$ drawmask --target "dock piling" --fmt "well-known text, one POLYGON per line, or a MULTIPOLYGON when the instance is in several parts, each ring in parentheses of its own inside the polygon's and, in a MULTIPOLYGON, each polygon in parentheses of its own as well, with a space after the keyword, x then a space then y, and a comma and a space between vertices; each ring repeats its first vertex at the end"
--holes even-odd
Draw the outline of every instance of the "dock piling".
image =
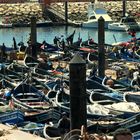
POLYGON ((125 15, 126 11, 126 0, 123 0, 123 17, 127 16, 125 15))
POLYGON ((80 129, 82 125, 87 126, 87 118, 86 101, 86 63, 81 57, 79 54, 76 54, 70 62, 70 112, 71 126, 71 130, 76 129, 80 129))
POLYGON ((37 57, 36 42, 37 44, 37 35, 36 22, 36 17, 32 16, 34 17, 31 17, 31 41, 32 51, 32 55, 33 57, 37 57))
POLYGON ((65 22, 66 26, 68 23, 68 2, 69 1, 65 0, 65 22))
POLYGON ((100 17, 98 20, 98 76, 100 77, 104 77, 105 75, 105 51, 104 46, 105 34, 105 30, 104 32, 105 28, 104 30, 105 22, 103 18, 104 17, 100 17))

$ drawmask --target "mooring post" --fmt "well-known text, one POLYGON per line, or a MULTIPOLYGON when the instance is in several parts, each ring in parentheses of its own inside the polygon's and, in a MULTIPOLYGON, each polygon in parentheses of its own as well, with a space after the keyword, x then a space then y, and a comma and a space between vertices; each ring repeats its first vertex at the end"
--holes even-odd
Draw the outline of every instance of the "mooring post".
POLYGON ((80 129, 82 125, 87 126, 87 118, 86 101, 86 63, 81 57, 79 54, 76 54, 70 62, 70 67, 69 65, 70 71, 70 112, 71 126, 71 130, 76 129, 80 129))
POLYGON ((125 17, 126 9, 126 0, 123 0, 123 17, 125 17))
POLYGON ((68 23, 68 2, 69 1, 65 0, 65 22, 66 26, 68 23))
POLYGON ((105 22, 103 18, 104 17, 100 17, 98 20, 98 73, 99 77, 104 77, 105 75, 105 52, 104 45, 105 35, 104 30, 105 22))
POLYGON ((32 55, 33 57, 37 57, 36 42, 37 44, 37 35, 36 22, 36 17, 32 16, 34 17, 31 17, 31 41, 32 51, 32 55))

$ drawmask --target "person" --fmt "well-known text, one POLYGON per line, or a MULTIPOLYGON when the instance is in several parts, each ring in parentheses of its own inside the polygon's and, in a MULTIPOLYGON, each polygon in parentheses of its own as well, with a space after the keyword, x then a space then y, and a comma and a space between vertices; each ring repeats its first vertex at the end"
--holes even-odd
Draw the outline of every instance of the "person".
POLYGON ((56 36, 55 37, 53 40, 54 44, 57 45, 58 45, 58 42, 60 42, 59 38, 56 36))
POLYGON ((125 47, 123 46, 120 50, 120 51, 123 55, 125 52, 125 47))
POLYGON ((58 122, 58 127, 60 130, 60 132, 62 136, 68 132, 70 131, 70 121, 68 117, 67 118, 67 113, 65 112, 62 113, 62 117, 58 122))
POLYGON ((3 42, 1 49, 2 55, 1 53, 2 57, 6 57, 6 47, 4 43, 3 42))
POLYGON ((94 44, 94 40, 95 39, 92 38, 88 39, 88 45, 94 44))
POLYGON ((112 50, 112 51, 117 59, 118 57, 119 59, 119 50, 118 46, 114 46, 112 50))
POLYGON ((106 85, 107 85, 112 88, 114 87, 114 82, 111 78, 106 81, 106 85))
POLYGON ((61 42, 61 43, 63 51, 65 51, 65 46, 66 48, 65 43, 64 39, 63 38, 61 42))
POLYGON ((8 103, 12 98, 11 95, 14 91, 14 88, 10 89, 12 90, 8 89, 6 90, 4 96, 4 97, 8 103))
POLYGON ((136 31, 133 29, 128 29, 128 34, 132 36, 130 37, 136 37, 136 31))
POLYGON ((125 128, 121 128, 117 129, 114 133, 113 138, 113 140, 133 140, 133 136, 131 131, 129 129, 125 128))

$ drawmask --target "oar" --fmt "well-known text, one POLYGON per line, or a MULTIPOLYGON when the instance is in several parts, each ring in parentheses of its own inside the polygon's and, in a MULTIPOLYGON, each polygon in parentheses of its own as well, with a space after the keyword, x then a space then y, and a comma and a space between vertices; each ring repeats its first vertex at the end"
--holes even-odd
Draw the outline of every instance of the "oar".
POLYGON ((113 33, 113 37, 115 41, 116 44, 117 42, 115 35, 113 33))

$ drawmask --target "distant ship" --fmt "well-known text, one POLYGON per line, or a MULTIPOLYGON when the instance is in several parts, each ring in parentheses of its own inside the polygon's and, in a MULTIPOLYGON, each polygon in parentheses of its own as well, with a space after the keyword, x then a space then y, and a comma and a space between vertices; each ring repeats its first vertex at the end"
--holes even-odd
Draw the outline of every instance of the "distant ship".
POLYGON ((121 31, 136 30, 140 30, 140 23, 136 22, 136 20, 132 17, 128 15, 126 16, 121 18, 120 22, 117 22, 111 23, 108 25, 108 29, 117 31, 121 31))
POLYGON ((113 22, 112 21, 112 20, 110 16, 108 15, 106 10, 100 2, 96 1, 94 2, 96 3, 90 3, 88 6, 88 21, 82 23, 82 27, 97 28, 98 28, 98 19, 102 16, 104 18, 105 22, 105 28, 108 28, 108 24, 113 22))

